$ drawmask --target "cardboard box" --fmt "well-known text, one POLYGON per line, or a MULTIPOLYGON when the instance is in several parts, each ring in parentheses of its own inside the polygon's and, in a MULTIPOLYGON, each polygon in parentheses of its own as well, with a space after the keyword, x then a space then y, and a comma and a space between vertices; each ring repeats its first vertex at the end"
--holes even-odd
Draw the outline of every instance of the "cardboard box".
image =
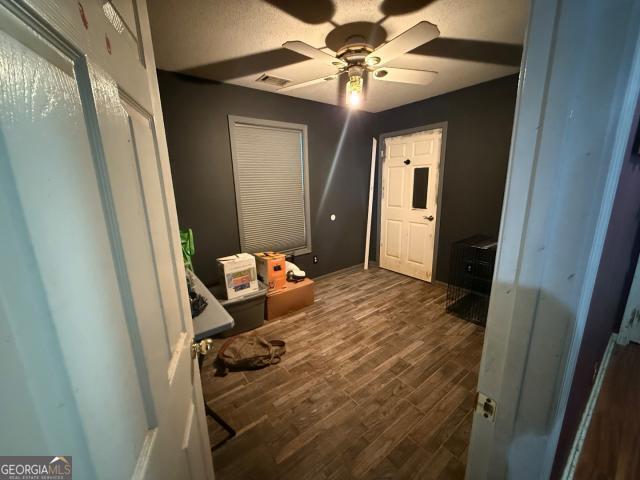
POLYGON ((276 290, 284 287, 286 283, 286 262, 285 255, 277 252, 260 252, 254 254, 256 261, 257 275, 259 280, 266 285, 270 291, 276 290))
POLYGON ((314 282, 310 279, 305 279, 299 283, 286 282, 285 286, 278 290, 267 293, 266 314, 267 321, 278 317, 297 310, 301 309, 314 303, 314 282))
POLYGON ((234 255, 217 259, 218 267, 222 284, 226 293, 226 298, 230 300, 259 290, 257 278, 255 256, 245 253, 240 254, 234 255))

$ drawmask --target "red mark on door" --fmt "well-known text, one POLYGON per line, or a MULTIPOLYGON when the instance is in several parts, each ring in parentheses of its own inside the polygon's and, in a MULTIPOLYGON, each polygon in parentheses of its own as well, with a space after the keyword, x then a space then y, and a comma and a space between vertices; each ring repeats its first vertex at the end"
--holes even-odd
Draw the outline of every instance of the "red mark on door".
POLYGON ((78 1, 78 6, 82 22, 83 25, 85 29, 88 29, 88 21, 83 7, 81 3, 79 2, 78 1))
POLYGON ((111 43, 108 36, 106 35, 105 36, 106 49, 107 51, 110 55, 112 54, 111 43))

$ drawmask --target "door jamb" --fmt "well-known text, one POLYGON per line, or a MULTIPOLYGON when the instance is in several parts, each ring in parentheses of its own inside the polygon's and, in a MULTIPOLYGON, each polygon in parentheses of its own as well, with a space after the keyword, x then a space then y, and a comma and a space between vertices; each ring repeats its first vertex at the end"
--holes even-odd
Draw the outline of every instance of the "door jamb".
POLYGON ((442 198, 445 158, 448 122, 444 121, 417 127, 395 131, 380 134, 378 138, 378 147, 376 163, 377 172, 376 177, 377 192, 376 197, 377 218, 376 227, 376 263, 380 265, 381 218, 382 171, 382 160, 385 150, 385 140, 389 138, 423 132, 438 129, 442 129, 438 186, 436 224, 434 238, 434 247, 432 265, 432 283, 436 280, 437 266, 437 257, 439 242, 440 221, 442 205, 442 198))
MULTIPOLYGON (((607 112, 608 118, 618 117, 616 127, 607 140, 610 158, 606 170, 590 245, 583 256, 586 264, 580 283, 571 297, 574 321, 562 345, 564 359, 553 385, 552 409, 545 420, 548 431, 541 432, 528 425, 530 436, 515 433, 516 416, 522 415, 521 402, 527 368, 533 364, 533 354, 544 355, 548 349, 533 333, 540 305, 539 298, 544 286, 539 278, 542 274, 538 271, 531 273, 533 263, 541 264, 552 254, 546 245, 537 244, 528 231, 532 217, 530 205, 532 200, 533 174, 549 178, 557 172, 542 171, 538 163, 543 134, 541 126, 549 104, 549 83, 556 74, 550 73, 557 63, 558 30, 568 39, 569 27, 559 25, 561 14, 559 0, 546 0, 533 2, 523 56, 507 179, 487 330, 485 336, 478 391, 495 395, 498 405, 495 420, 491 422, 474 413, 466 479, 495 478, 516 475, 532 465, 539 474, 542 479, 550 475, 582 339, 582 335, 604 242, 640 86, 640 37, 637 32, 625 44, 629 72, 624 81, 619 80, 613 99, 620 110, 614 113, 607 112), (521 185, 529 192, 511 200, 508 193, 521 185), (524 291, 517 313, 514 304, 518 286, 524 291), (525 457, 520 453, 529 447, 525 457), (545 443, 535 444, 541 438, 545 443)), ((572 13, 580 9, 590 14, 586 7, 575 2, 565 3, 572 13)), ((557 268, 553 273, 559 277, 562 268, 557 268)), ((639 9, 629 10, 637 18, 639 9)), ((529 380, 529 386, 533 389, 534 380, 529 380)), ((545 374, 556 374, 547 368, 545 374)))

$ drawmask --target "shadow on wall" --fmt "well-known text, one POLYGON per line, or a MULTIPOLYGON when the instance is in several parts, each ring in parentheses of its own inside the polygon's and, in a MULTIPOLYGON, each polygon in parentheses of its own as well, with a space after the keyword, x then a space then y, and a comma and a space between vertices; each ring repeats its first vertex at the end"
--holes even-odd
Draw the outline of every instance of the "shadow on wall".
MULTIPOLYGON (((493 287, 481 365, 478 389, 496 400, 498 405, 493 431, 512 432, 511 440, 502 458, 490 463, 490 478, 516 478, 520 480, 536 480, 542 477, 542 462, 531 462, 532 458, 548 458, 553 452, 550 442, 560 425, 552 422, 552 412, 557 410, 564 365, 570 350, 570 340, 576 321, 575 309, 567 305, 553 293, 532 288, 514 288, 513 284, 497 283, 493 287), (514 301, 520 304, 534 303, 538 309, 530 339, 522 337, 532 349, 523 348, 516 352, 503 349, 506 344, 511 345, 521 325, 529 321, 514 318, 510 338, 500 333, 506 331, 500 314, 501 304, 514 301), (522 376, 522 390, 516 385, 494 385, 495 379, 500 376, 503 368, 510 378, 522 376), (506 458, 506 474, 491 470, 492 466, 503 465, 506 458), (490 340, 502 342, 502 348, 493 348, 490 340), (523 352, 528 352, 526 359, 518 356, 523 352)), ((488 420, 476 415, 474 419, 474 430, 488 420)), ((580 281, 574 277, 566 281, 580 281)), ((475 445, 481 451, 482 446, 475 445)))
MULTIPOLYGON (((158 75, 177 209, 181 227, 193 229, 195 237, 194 267, 205 284, 215 283, 217 279, 215 259, 238 252, 240 248, 228 124, 228 114, 308 125, 312 254, 297 257, 296 261, 312 278, 363 262, 370 171, 371 139, 385 133, 446 121, 448 125, 440 230, 436 275, 436 280, 447 281, 449 264, 449 248, 452 242, 478 233, 497 236, 500 219, 517 86, 517 74, 405 106, 374 114, 362 111, 352 112, 344 108, 277 94, 199 79, 181 74, 158 71, 158 75), (318 255, 319 263, 313 264, 313 255, 318 255)), ((374 201, 372 216, 371 259, 375 260, 377 241, 377 207, 374 201)))
POLYGON ((375 134, 372 114, 362 111, 350 113, 344 108, 252 89, 202 80, 179 74, 159 71, 158 76, 178 215, 181 228, 193 228, 195 243, 194 268, 204 283, 210 285, 217 281, 216 258, 240 252, 240 245, 228 122, 228 114, 308 125, 309 185, 312 254, 297 256, 296 263, 312 277, 321 275, 362 262, 363 258, 370 169, 371 139, 375 134), (313 255, 318 255, 319 263, 313 264, 313 255), (332 213, 336 215, 335 221, 330 220, 332 213))
POLYGON ((640 155, 638 155, 638 140, 623 164, 597 276, 577 363, 557 452, 552 478, 560 478, 562 473, 562 463, 569 453, 593 385, 594 372, 600 364, 611 333, 619 331, 640 250, 640 198, 637 193, 640 189, 640 155))

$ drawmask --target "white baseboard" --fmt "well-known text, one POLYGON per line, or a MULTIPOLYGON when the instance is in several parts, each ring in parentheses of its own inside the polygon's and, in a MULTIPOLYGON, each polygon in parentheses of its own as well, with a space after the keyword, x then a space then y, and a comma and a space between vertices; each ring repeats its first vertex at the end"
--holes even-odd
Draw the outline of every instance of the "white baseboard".
POLYGON ((582 417, 581 422, 575 436, 573 445, 563 473, 562 480, 572 480, 589 427, 595 406, 597 402, 602 385, 609 363, 613 349, 616 343, 616 334, 612 333, 606 349, 594 384, 582 417))

